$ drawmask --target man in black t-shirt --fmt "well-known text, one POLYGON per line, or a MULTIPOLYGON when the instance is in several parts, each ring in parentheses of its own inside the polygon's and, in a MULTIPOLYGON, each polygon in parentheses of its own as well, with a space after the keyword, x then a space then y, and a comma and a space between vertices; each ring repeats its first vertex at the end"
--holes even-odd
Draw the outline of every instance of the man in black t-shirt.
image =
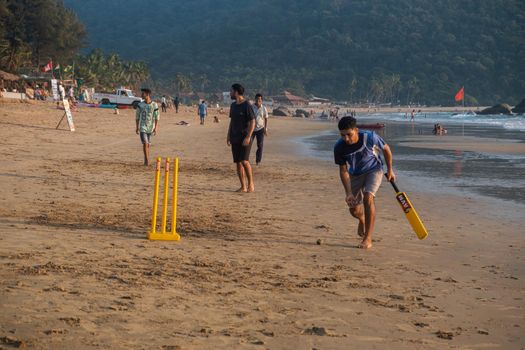
POLYGON ((238 192, 254 192, 254 186, 252 168, 249 162, 249 158, 252 140, 252 136, 255 126, 255 116, 251 105, 244 97, 244 87, 239 84, 233 84, 230 91, 230 98, 236 101, 231 104, 230 111, 230 121, 227 138, 227 145, 231 146, 234 163, 236 163, 238 176, 241 183, 241 186, 238 192))

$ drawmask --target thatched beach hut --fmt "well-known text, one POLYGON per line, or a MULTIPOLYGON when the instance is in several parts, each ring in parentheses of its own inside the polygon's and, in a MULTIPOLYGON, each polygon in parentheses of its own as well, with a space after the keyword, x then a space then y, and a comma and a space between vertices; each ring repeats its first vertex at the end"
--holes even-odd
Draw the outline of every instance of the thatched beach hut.
POLYGON ((17 81, 21 78, 20 77, 14 74, 10 73, 0 70, 0 89, 4 89, 5 87, 7 90, 7 86, 12 87, 11 85, 15 84, 13 82, 17 81))
POLYGON ((281 105, 296 106, 303 106, 307 104, 307 102, 304 98, 297 96, 294 95, 287 91, 283 91, 282 95, 273 96, 272 98, 275 104, 281 105))

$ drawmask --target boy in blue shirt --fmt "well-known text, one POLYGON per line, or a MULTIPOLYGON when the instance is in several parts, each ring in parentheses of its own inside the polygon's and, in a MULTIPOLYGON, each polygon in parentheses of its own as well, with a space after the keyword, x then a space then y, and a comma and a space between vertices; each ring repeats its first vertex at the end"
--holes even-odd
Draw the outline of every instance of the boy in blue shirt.
POLYGON ((387 166, 387 177, 388 181, 395 180, 395 175, 392 169, 392 154, 390 148, 381 137, 370 131, 360 131, 356 126, 356 119, 350 116, 345 116, 339 121, 338 126, 341 137, 334 146, 334 162, 339 165, 340 178, 345 190, 345 200, 350 209, 350 214, 359 220, 358 235, 363 239, 358 247, 367 249, 372 247, 372 236, 375 220, 375 205, 374 201, 375 195, 381 184, 383 173, 382 162, 378 152, 382 150, 387 166))
POLYGON ((207 106, 204 100, 198 105, 198 112, 200 119, 200 124, 203 125, 204 125, 205 118, 207 114, 207 106))

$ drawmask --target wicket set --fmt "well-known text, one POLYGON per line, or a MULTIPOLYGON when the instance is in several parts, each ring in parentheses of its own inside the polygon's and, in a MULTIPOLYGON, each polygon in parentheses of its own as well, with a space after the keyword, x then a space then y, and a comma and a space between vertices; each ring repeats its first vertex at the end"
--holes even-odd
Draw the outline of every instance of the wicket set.
POLYGON ((162 214, 161 231, 157 233, 157 213, 159 197, 159 189, 161 174, 161 158, 158 156, 156 163, 156 169, 154 187, 153 205, 151 223, 151 229, 147 236, 149 240, 180 241, 180 236, 176 231, 176 218, 178 182, 178 158, 174 158, 174 169, 172 195, 171 231, 170 233, 166 231, 168 208, 169 185, 170 163, 170 158, 166 158, 165 162, 163 199, 162 214))

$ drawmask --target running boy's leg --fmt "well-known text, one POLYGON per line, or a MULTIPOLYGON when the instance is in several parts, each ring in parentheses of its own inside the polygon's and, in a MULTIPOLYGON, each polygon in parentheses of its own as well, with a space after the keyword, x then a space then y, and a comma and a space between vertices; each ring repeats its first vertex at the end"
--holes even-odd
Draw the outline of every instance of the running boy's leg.
POLYGON ((365 225, 365 234, 362 241, 360 246, 363 248, 370 248, 372 245, 372 235, 374 230, 376 213, 375 206, 375 194, 381 185, 383 173, 382 170, 379 170, 374 172, 365 175, 364 189, 363 187, 364 196, 363 203, 364 207, 365 225))

